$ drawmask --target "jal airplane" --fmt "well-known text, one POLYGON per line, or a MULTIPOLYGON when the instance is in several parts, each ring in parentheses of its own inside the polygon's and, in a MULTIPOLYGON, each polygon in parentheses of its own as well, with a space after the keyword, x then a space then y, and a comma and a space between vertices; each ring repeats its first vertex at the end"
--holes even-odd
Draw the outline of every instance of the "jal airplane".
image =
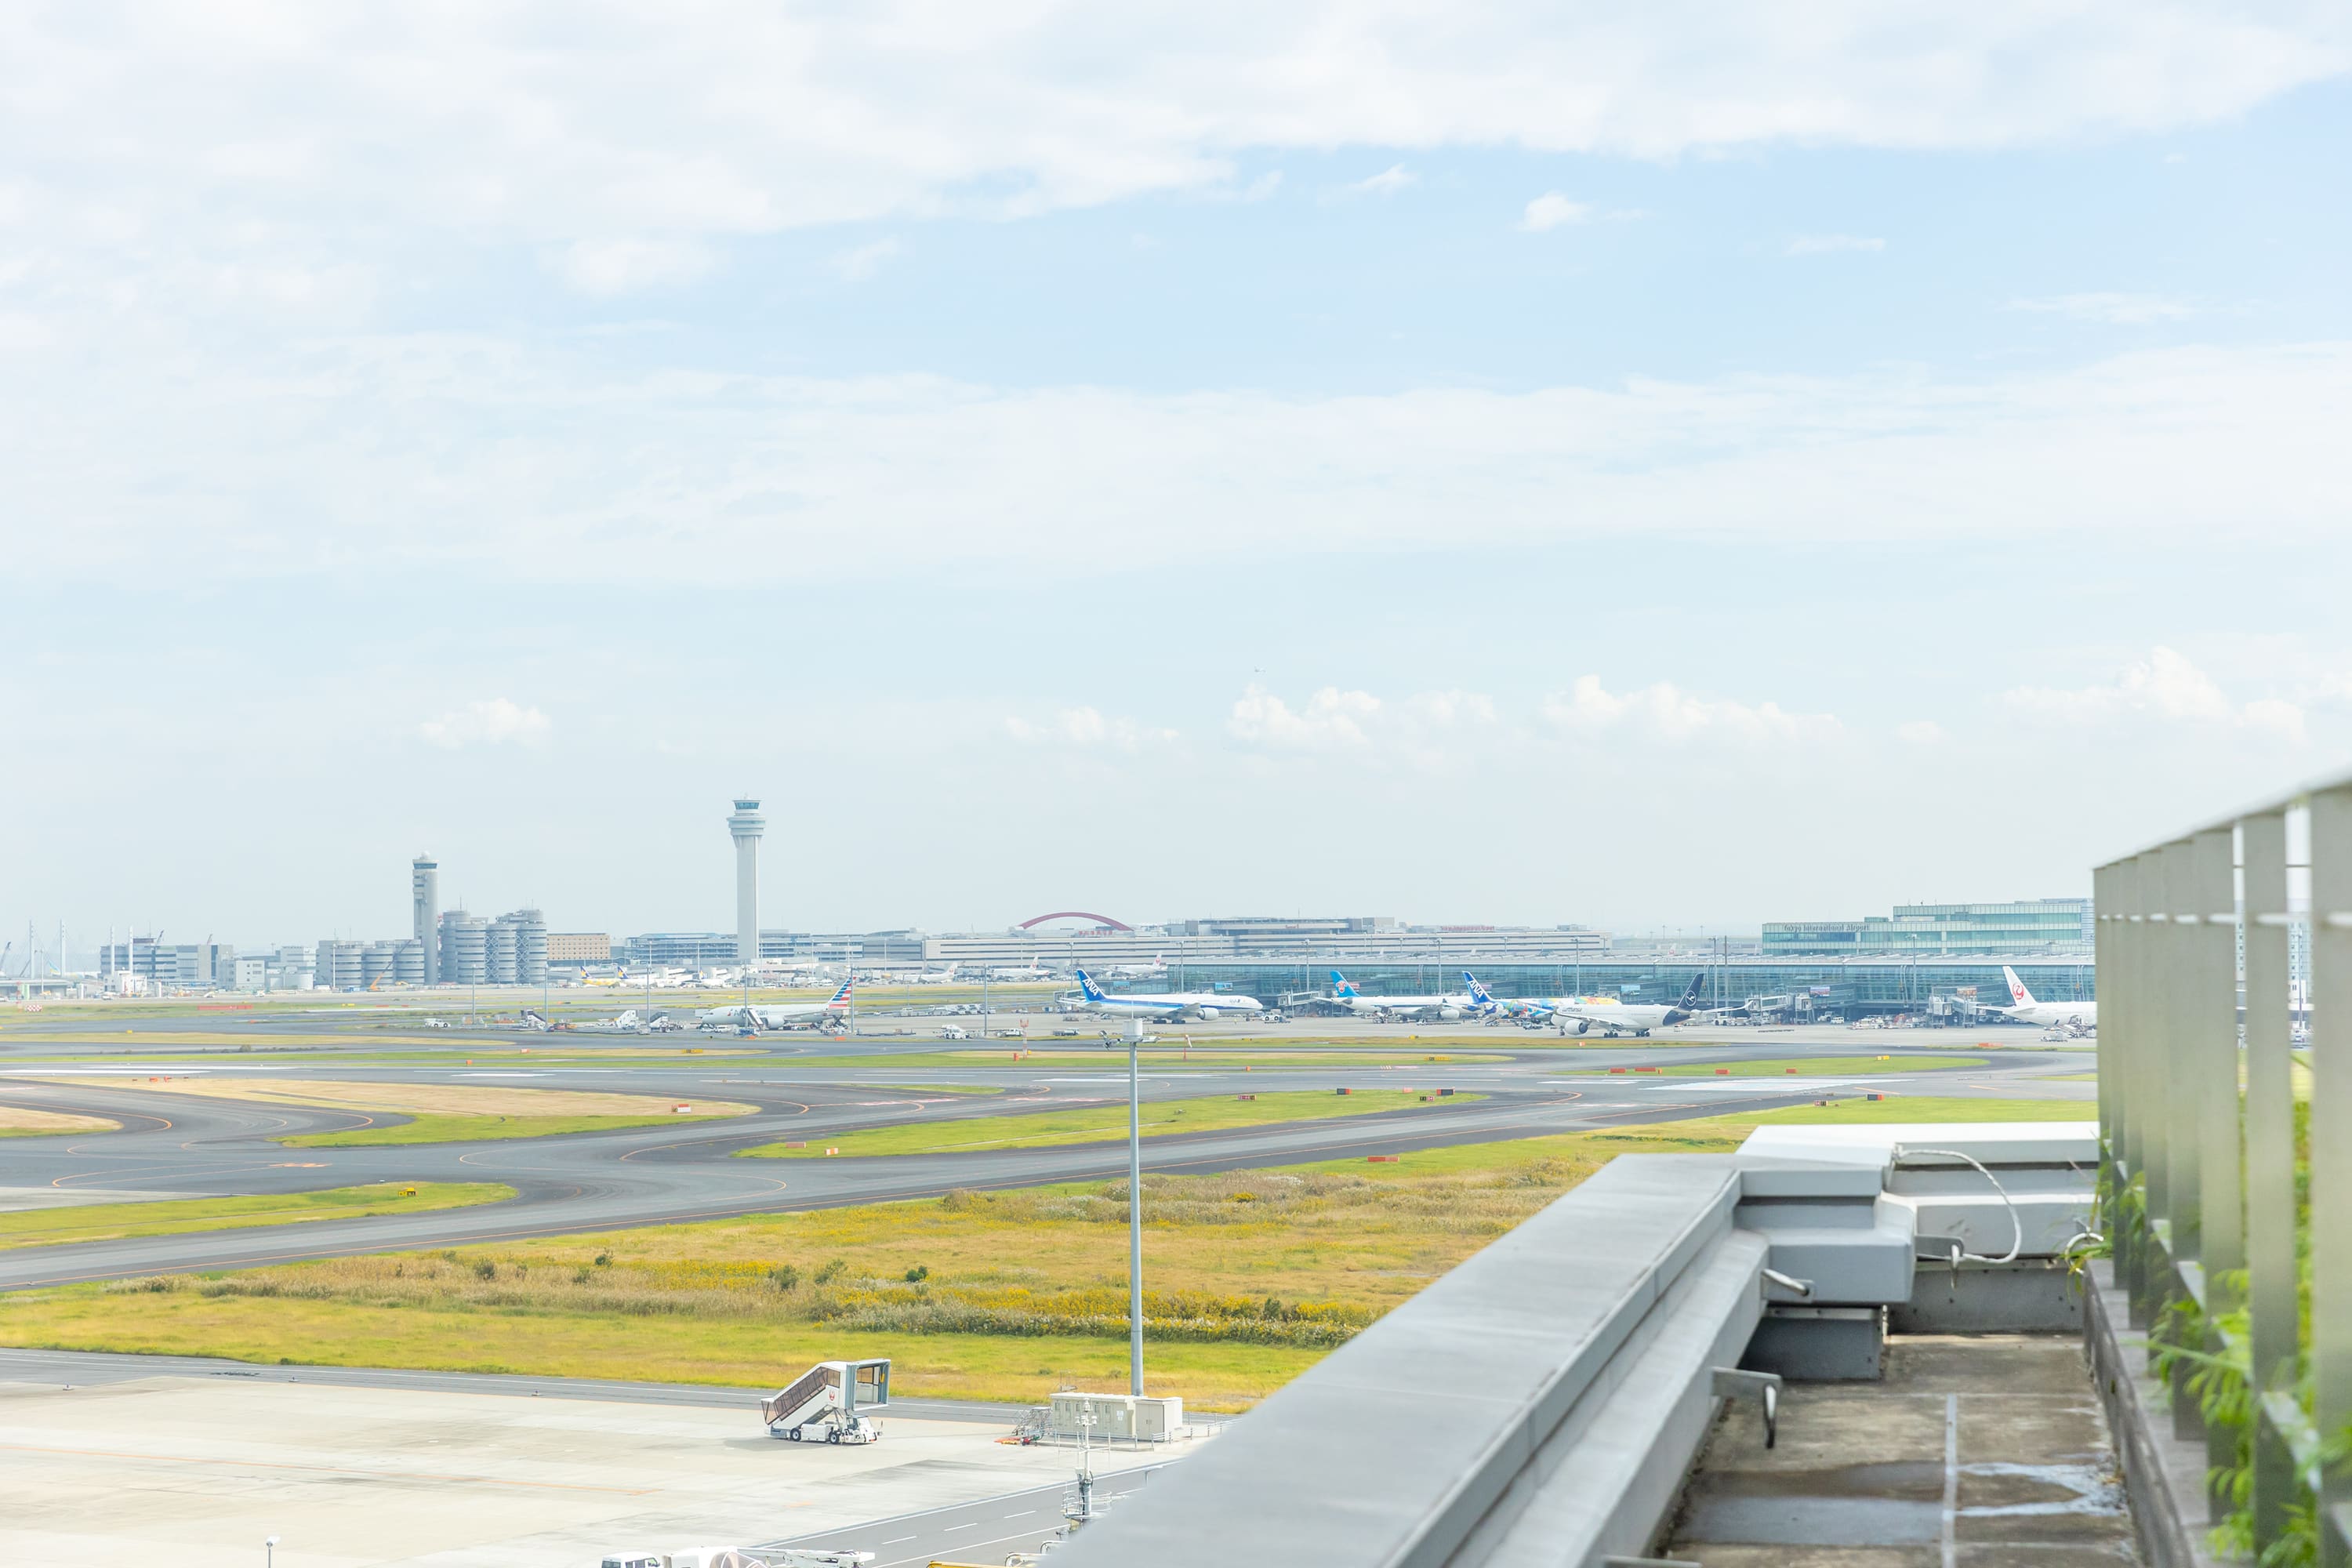
POLYGON ((1645 1037, 1655 1028, 1671 1026, 1692 1016, 1706 975, 1704 970, 1695 975, 1677 1004, 1626 1004, 1615 998, 1567 996, 1528 1001, 1525 1005, 1528 1013, 1563 1026, 1574 1022, 1580 1034, 1597 1027, 1612 1036, 1624 1033, 1645 1037))
POLYGON ((1097 1013, 1166 1018, 1195 1017, 1209 1021, 1226 1014, 1255 1015, 1265 1010, 1257 999, 1243 995, 1214 993, 1125 994, 1114 995, 1104 993, 1084 968, 1076 971, 1085 1007, 1097 1013))
POLYGON ((2039 1003, 2011 966, 2004 964, 2001 970, 2011 997, 2011 1005, 2000 1011, 2011 1020, 2030 1025, 2069 1026, 2095 1033, 2096 1026, 2096 1002, 2039 1003))
POLYGON ((1351 1013, 1362 1016, 1412 1016, 1458 1019, 1476 1010, 1473 994, 1367 997, 1363 995, 1335 968, 1329 972, 1337 1002, 1351 1013))
POLYGON ((775 1029, 796 1024, 814 1024, 845 1017, 852 1000, 856 979, 845 980, 830 999, 823 1004, 814 1003, 757 1005, 734 1005, 698 1011, 696 1016, 697 1026, 704 1028, 743 1027, 775 1029))

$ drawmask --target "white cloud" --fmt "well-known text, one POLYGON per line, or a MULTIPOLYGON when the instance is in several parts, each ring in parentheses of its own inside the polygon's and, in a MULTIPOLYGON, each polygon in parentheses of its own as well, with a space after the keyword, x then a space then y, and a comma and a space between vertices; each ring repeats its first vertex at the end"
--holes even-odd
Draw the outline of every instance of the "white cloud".
POLYGON ((95 0, 26 12, 7 24, 11 79, 34 86, 0 101, 0 142, 62 193, 137 188, 161 224, 184 237, 190 219, 236 225, 262 203, 311 201, 322 224, 414 224, 556 244, 600 235, 725 236, 969 206, 1013 214, 1226 183, 1244 149, 1501 147, 1658 156, 1746 144, 1999 149, 2223 121, 2285 90, 2344 72, 2347 47, 2326 0, 2257 0, 2242 6, 1992 0, 1961 8, 1824 0, 1794 26, 1776 10, 1678 4, 1555 10, 1470 0, 1434 15, 1411 5, 1201 5, 1153 0, 1108 9, 1053 0, 1024 6, 944 6, 903 0, 845 8, 719 0, 672 9, 584 0, 551 32, 539 9, 514 0, 379 11, 282 4, 196 7, 95 0))
POLYGON ((612 296, 646 289, 690 283, 703 276, 712 265, 709 252, 698 244, 635 238, 573 242, 554 257, 555 270, 575 289, 593 296, 612 296))
POLYGON ((1418 177, 1400 163, 1365 179, 1356 182, 1346 187, 1352 192, 1385 197, 1391 196, 1416 183, 1418 177))
POLYGON ((855 282, 867 280, 886 263, 902 253, 900 243, 895 238, 886 238, 838 253, 833 259, 833 267, 845 279, 855 282))
POLYGON ((1589 204, 1575 201, 1556 191, 1547 193, 1528 202, 1518 226, 1526 232, 1545 232, 1563 225, 1582 223, 1591 216, 1593 210, 1589 204))
POLYGON ((535 707, 523 707, 504 697, 475 701, 419 724, 418 733, 431 744, 446 749, 459 749, 469 745, 514 743, 530 746, 542 745, 551 734, 552 724, 548 715, 535 707))
POLYGON ((1326 396, 1215 389, 1164 394, 1089 386, 1000 387, 913 374, 836 378, 620 366, 579 342, 519 343, 455 333, 299 338, 215 359, 156 327, 92 315, 50 319, 0 380, 0 469, 11 476, 0 547, 15 582, 207 583, 381 570, 455 570, 486 580, 701 584, 719 561, 739 586, 986 568, 1055 575, 1430 545, 1430 518, 1447 518, 1452 545, 1537 546, 1609 537, 1881 542, 1893 517, 1910 539, 2209 541, 2217 527, 2269 542, 2336 540, 2352 506, 2352 456, 2336 411, 2352 404, 2352 344, 2169 350, 1960 381, 1906 371, 1500 390, 1457 386, 1326 396))
POLYGON ((1489 695, 1457 689, 1421 692, 1398 700, 1385 700, 1365 690, 1328 686, 1312 692, 1303 708, 1294 708, 1283 698, 1254 683, 1232 704, 1225 731, 1247 751, 1292 755, 1345 757, 1350 765, 1402 766, 1424 772, 1489 758, 1510 739, 1489 695))
POLYGON ((1014 715, 1003 721, 1006 732, 1020 742, 1037 745, 1055 745, 1083 750, 1111 750, 1131 754, 1151 746, 1171 743, 1179 737, 1174 730, 1144 726, 1130 718, 1107 718, 1096 708, 1087 706, 1060 709, 1050 721, 1036 724, 1014 715))
POLYGON ((1840 234, 1793 237, 1785 243, 1784 255, 1794 257, 1860 252, 1872 253, 1885 250, 1885 243, 1884 237, 1853 236, 1840 234))
POLYGON ((1242 194, 1243 200, 1255 203, 1267 200, 1276 195, 1283 182, 1283 174, 1277 170, 1265 173, 1251 182, 1242 194))
POLYGON ((1915 746, 1931 746, 1939 744, 1947 738, 1945 731, 1936 721, 1921 720, 1904 722, 1896 725, 1895 732, 1899 740, 1915 746))
POLYGON ((2074 319, 2111 324, 2134 325, 2188 319, 2198 312, 2189 302, 2175 297, 2147 293, 2091 292, 2011 300, 2004 308, 2009 310, 2058 314, 2074 319))
POLYGON ((2262 699, 2239 706, 2210 676, 2172 647, 2158 646, 2144 659, 2127 666, 2111 681, 2074 689, 2018 688, 2004 693, 2004 701, 2013 710, 2040 721, 2073 726, 2112 721, 2130 716, 2145 716, 2167 721, 2232 724, 2264 730, 2299 743, 2305 737, 2305 713, 2300 706, 2278 698, 2262 699))
POLYGON ((1295 711, 1282 698, 1254 684, 1233 705, 1226 728, 1234 738, 1276 750, 1316 751, 1362 747, 1370 742, 1369 731, 1381 722, 1384 706, 1381 700, 1365 691, 1326 687, 1314 692, 1304 710, 1295 711))
POLYGON ((1578 677, 1570 692, 1547 698, 1541 707, 1545 719, 1570 735, 1631 733, 1644 738, 1675 743, 1705 739, 1759 744, 1824 740, 1837 735, 1842 728, 1833 715, 1788 712, 1770 700, 1755 707, 1731 700, 1703 699, 1664 680, 1622 695, 1608 693, 1596 675, 1578 677))

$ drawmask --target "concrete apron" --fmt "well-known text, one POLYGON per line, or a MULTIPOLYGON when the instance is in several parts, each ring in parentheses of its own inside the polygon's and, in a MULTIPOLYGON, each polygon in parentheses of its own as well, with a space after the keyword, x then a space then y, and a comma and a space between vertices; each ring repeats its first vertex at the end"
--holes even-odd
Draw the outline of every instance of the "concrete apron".
POLYGON ((2055 1334, 1892 1335, 1881 1382, 1787 1384, 1774 1447, 1766 1449, 1759 1411, 1745 1402, 1727 1410, 1696 1464, 1662 1556, 1725 1568, 2101 1568, 2139 1560, 2105 1414, 2084 1365, 2081 1340, 2055 1334))

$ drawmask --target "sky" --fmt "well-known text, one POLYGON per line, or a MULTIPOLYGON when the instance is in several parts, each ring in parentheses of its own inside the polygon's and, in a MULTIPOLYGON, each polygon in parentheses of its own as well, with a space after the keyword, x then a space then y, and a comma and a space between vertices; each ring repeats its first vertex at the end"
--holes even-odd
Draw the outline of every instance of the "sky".
POLYGON ((766 803, 762 923, 803 930, 987 929, 1073 907, 1129 920, 1294 912, 1654 931, 1858 916, 1901 901, 2086 894, 2092 864, 2352 762, 2350 200, 2352 28, 2337 4, 1808 5, 1210 4, 132 5, 95 2, 0 14, 0 935, 29 920, 84 948, 112 927, 250 944, 404 932, 409 857, 437 856, 445 901, 611 932, 731 927, 730 796, 766 803))

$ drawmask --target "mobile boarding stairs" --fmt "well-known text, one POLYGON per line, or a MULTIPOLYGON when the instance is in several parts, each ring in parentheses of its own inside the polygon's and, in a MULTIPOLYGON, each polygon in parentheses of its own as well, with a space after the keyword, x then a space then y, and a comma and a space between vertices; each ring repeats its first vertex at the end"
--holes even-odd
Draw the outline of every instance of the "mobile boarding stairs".
POLYGON ((761 1415, 772 1436, 784 1440, 861 1445, 879 1439, 882 1426, 866 1414, 887 1407, 890 1361, 884 1359, 828 1362, 817 1364, 784 1390, 761 1402, 761 1415))

